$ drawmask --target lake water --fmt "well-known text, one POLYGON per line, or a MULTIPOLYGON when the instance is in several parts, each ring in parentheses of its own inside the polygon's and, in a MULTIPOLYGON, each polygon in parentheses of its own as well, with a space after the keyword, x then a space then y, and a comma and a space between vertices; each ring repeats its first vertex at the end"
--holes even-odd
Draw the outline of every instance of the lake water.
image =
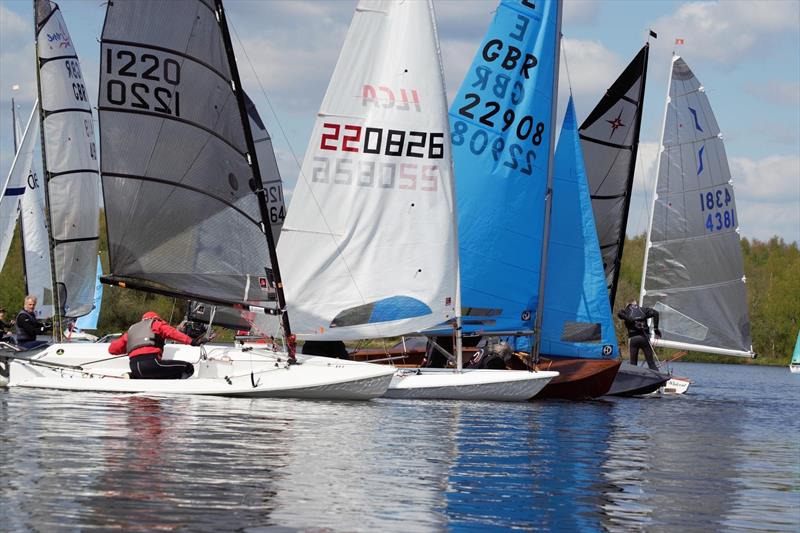
POLYGON ((0 531, 110 530, 265 531, 479 531, 512 529, 554 531, 800 531, 800 375, 790 375, 788 368, 675 364, 675 373, 695 380, 687 396, 578 402, 540 401, 523 404, 422 401, 335 402, 178 397, 165 398, 10 389, 0 391, 0 531))

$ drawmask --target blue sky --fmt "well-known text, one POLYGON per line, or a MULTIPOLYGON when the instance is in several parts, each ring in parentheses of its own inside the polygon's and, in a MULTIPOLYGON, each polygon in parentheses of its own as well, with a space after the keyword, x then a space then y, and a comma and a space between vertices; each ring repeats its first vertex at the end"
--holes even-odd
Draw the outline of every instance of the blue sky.
MULTIPOLYGON (((776 234, 787 241, 800 241, 800 2, 795 0, 702 2, 611 0, 565 0, 564 42, 579 119, 585 116, 642 45, 650 27, 660 36, 652 44, 637 177, 628 234, 643 232, 647 220, 648 192, 652 186, 671 54, 676 36, 686 41, 678 50, 703 83, 724 136, 736 188, 741 232, 744 237, 766 239, 776 234)), ((242 79, 271 133, 288 194, 296 178, 314 120, 355 6, 355 0, 302 1, 264 0, 226 0, 226 6, 233 31, 242 79)), ((32 4, 29 0, 0 0, 0 172, 7 173, 13 154, 10 124, 11 86, 18 83, 22 87, 13 94, 25 121, 35 98, 32 4)), ((449 95, 454 95, 488 26, 497 2, 493 0, 435 0, 449 95)), ((99 0, 64 0, 60 4, 81 61, 92 101, 96 100, 100 36, 105 8, 99 0)), ((567 79, 562 70, 559 115, 563 114, 567 92, 567 79)))

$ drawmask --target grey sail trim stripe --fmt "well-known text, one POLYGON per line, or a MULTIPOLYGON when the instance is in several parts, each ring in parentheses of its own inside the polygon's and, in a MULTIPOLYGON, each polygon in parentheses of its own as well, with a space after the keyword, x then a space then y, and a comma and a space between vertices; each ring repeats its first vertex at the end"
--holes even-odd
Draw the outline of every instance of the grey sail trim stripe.
POLYGON ((67 239, 53 239, 56 246, 63 244, 78 242, 83 242, 94 241, 99 240, 99 236, 92 237, 75 238, 67 239))
POLYGON ((592 200, 598 199, 599 200, 605 200, 623 198, 627 196, 626 192, 621 194, 613 195, 589 195, 592 200))
POLYGON ((196 187, 182 183, 160 178, 130 174, 107 172, 103 172, 102 175, 104 179, 109 177, 127 179, 157 183, 187 190, 212 198, 236 211, 259 228, 263 233, 261 224, 241 209, 220 196, 215 195, 196 187))
POLYGON ((62 108, 64 109, 48 110, 43 110, 43 120, 52 115, 67 112, 75 112, 86 113, 91 115, 92 113, 91 109, 75 108, 62 108))
POLYGON ((143 48, 172 54, 189 60, 204 67, 218 76, 230 85, 231 79, 211 65, 195 57, 183 52, 160 46, 140 43, 132 41, 127 41, 112 39, 101 40, 101 46, 107 44, 143 48))
POLYGON ((674 239, 664 240, 650 241, 650 245, 655 247, 662 246, 674 243, 679 243, 709 239, 718 239, 733 233, 738 235, 737 228, 725 228, 729 231, 718 231, 711 234, 705 234, 692 237, 683 237, 674 239))
POLYGON ((626 101, 636 106, 638 106, 638 101, 635 100, 631 98, 626 95, 621 95, 620 98, 621 99, 626 101))
POLYGON ((39 66, 40 68, 46 64, 52 61, 67 59, 73 59, 78 60, 77 55, 70 55, 56 56, 49 58, 45 58, 39 57, 39 66))
POLYGON ((614 148, 626 150, 632 150, 632 146, 628 145, 623 145, 609 142, 579 134, 579 138, 588 142, 591 142, 614 148))
POLYGON ((157 117, 162 119, 176 121, 202 130, 217 138, 229 146, 241 156, 246 159, 247 155, 246 152, 241 151, 229 141, 214 131, 198 123, 170 115, 152 112, 127 109, 105 106, 98 106, 98 111, 103 111, 125 113, 134 114, 157 117))
POLYGON ((717 134, 716 134, 705 137, 700 137, 693 140, 688 141, 680 143, 665 144, 663 148, 668 149, 707 142, 715 140, 719 140, 721 144, 722 141, 717 134))
POLYGON ((99 174, 99 169, 76 169, 72 170, 50 173, 52 172, 47 172, 48 179, 51 179, 65 175, 80 173, 88 173, 99 174))
POLYGON ((652 296, 653 293, 659 293, 668 294, 681 293, 699 290, 729 286, 739 284, 745 284, 741 278, 704 285, 677 288, 661 289, 649 289, 645 288, 645 296, 652 296))

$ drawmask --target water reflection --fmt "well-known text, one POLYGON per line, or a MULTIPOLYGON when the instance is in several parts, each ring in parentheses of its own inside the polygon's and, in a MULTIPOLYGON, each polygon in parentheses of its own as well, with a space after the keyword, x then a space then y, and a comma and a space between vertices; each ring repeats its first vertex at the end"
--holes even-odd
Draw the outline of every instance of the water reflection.
POLYGON ((508 529, 566 531, 708 531, 750 529, 799 531, 800 423, 794 415, 800 381, 787 382, 781 374, 729 368, 721 381, 716 365, 692 365, 693 390, 687 397, 579 402, 547 401, 521 404, 397 401, 350 402, 149 397, 0 389, 0 502, 3 531, 112 529, 131 530, 181 529, 195 531, 245 530, 420 531, 508 529))

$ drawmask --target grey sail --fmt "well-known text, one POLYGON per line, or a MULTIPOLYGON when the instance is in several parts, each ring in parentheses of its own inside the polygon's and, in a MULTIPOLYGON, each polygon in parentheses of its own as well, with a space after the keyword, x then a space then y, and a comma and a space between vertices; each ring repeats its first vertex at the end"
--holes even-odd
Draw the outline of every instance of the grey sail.
POLYGON ((283 194, 282 180, 279 171, 270 135, 267 130, 252 100, 244 93, 249 121, 263 183, 266 193, 270 225, 272 229, 273 238, 277 244, 279 238, 286 212, 285 202, 283 194))
POLYGON ((643 304, 659 311, 663 346, 748 356, 752 354, 746 289, 738 226, 739 222, 730 171, 721 134, 703 87, 683 60, 674 56, 666 110, 656 188, 645 257, 642 291, 643 304))
POLYGON ((648 61, 649 45, 646 44, 612 85, 580 127, 581 148, 584 154, 585 167, 589 184, 595 223, 599 239, 611 306, 614 307, 618 279, 625 238, 638 145, 648 61))
POLYGON ((58 314, 68 317, 77 317, 89 313, 93 307, 99 228, 99 177, 92 111, 78 58, 58 6, 48 0, 35 0, 36 44, 43 159, 45 170, 44 179, 49 227, 53 284, 57 289, 58 314))
POLYGON ((270 248, 263 223, 266 206, 257 163, 248 156, 254 152, 243 95, 237 88, 238 78, 220 0, 151 1, 110 1, 102 33, 99 109, 102 157, 101 165, 108 231, 111 274, 104 281, 179 297, 232 306, 252 305, 262 306, 275 297, 270 248))

